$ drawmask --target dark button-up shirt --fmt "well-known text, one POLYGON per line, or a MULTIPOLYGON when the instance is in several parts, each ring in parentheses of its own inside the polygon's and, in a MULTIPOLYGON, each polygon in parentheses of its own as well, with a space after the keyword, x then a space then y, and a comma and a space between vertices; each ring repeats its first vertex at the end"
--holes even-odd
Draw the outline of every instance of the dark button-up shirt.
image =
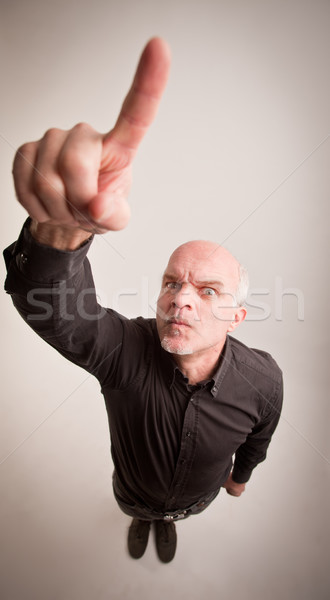
POLYGON ((246 482, 257 464, 265 459, 268 446, 279 419, 282 401, 282 378, 280 369, 268 353, 249 348, 228 335, 217 369, 212 378, 192 386, 180 371, 172 356, 161 347, 154 319, 127 319, 112 310, 100 307, 97 302, 89 261, 86 256, 91 240, 75 251, 60 251, 37 243, 30 235, 27 222, 18 240, 4 252, 8 273, 5 286, 21 316, 38 334, 64 356, 97 377, 100 383, 108 414, 113 462, 115 469, 115 492, 118 498, 130 505, 139 505, 163 512, 184 509, 220 488, 229 476, 234 460, 233 479, 240 484, 246 482))

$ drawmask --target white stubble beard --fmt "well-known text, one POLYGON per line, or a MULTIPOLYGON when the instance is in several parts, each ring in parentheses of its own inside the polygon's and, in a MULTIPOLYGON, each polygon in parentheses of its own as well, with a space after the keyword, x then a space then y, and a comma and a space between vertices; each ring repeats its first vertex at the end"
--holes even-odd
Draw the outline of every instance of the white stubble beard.
MULTIPOLYGON (((164 350, 170 353, 179 355, 183 356, 184 355, 189 355, 193 354, 193 349, 187 344, 186 346, 183 340, 179 346, 176 339, 171 336, 165 335, 161 341, 161 345, 164 350)), ((178 336, 181 334, 177 329, 175 333, 174 331, 174 336, 178 336)))

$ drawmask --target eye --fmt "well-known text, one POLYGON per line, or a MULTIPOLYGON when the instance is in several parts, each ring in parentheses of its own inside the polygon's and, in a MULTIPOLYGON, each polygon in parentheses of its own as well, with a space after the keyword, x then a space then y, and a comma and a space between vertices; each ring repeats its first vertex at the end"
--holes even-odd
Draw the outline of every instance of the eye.
POLYGON ((166 282, 164 286, 165 288, 172 291, 176 291, 180 289, 181 288, 181 284, 177 282, 173 281, 168 281, 170 282, 166 282))
POLYGON ((216 290, 213 290, 215 289, 208 287, 204 287, 206 288, 202 288, 201 293, 205 296, 215 296, 216 294, 216 290))

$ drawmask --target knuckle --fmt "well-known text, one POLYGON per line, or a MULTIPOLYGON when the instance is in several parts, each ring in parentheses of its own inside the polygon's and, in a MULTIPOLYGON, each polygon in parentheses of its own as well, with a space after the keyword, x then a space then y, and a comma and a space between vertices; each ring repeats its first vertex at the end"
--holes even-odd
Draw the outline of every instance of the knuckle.
POLYGON ((66 143, 63 147, 60 154, 58 162, 58 168, 61 175, 65 178, 86 178, 93 174, 96 168, 95 157, 96 147, 95 142, 100 142, 100 135, 91 126, 83 122, 77 124, 71 129, 66 143))
POLYGON ((23 163, 27 161, 30 157, 33 151, 35 146, 35 142, 29 142, 22 144, 17 150, 14 159, 13 168, 13 172, 23 163))
POLYGON ((85 122, 79 122, 72 128, 72 132, 79 134, 88 134, 92 133, 95 134, 96 132, 92 126, 85 122))
POLYGON ((67 147, 61 154, 58 164, 58 169, 60 174, 65 180, 73 178, 76 180, 87 180, 95 170, 95 166, 89 153, 81 151, 76 147, 67 147))
POLYGON ((51 142, 55 139, 56 139, 63 134, 63 130, 56 128, 49 128, 44 134, 42 138, 43 142, 47 143, 51 142))
POLYGON ((18 149, 15 156, 25 156, 30 154, 30 151, 34 144, 33 142, 29 142, 22 144, 18 149))

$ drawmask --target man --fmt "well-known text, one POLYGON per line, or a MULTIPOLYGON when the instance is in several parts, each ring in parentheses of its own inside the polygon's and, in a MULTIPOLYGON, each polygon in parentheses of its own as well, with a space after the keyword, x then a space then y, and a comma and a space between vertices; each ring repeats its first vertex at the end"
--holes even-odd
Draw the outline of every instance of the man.
POLYGON ((187 242, 174 251, 165 270, 155 319, 126 319, 114 311, 98 306, 87 254, 93 234, 124 228, 130 215, 126 199, 130 184, 130 167, 138 145, 155 115, 169 72, 169 50, 164 41, 156 37, 146 45, 133 82, 114 129, 104 136, 83 123, 68 131, 50 129, 40 141, 23 145, 16 154, 13 173, 17 197, 29 214, 18 241, 4 252, 8 271, 6 288, 20 314, 35 331, 67 358, 95 375, 100 382, 108 413, 114 466, 113 485, 116 500, 123 511, 133 517, 128 536, 128 548, 132 557, 140 558, 146 549, 151 521, 155 523, 158 556, 165 563, 173 559, 176 547, 175 520, 197 514, 206 508, 223 487, 233 496, 240 496, 256 465, 265 459, 268 445, 279 419, 282 399, 282 381, 280 369, 267 353, 250 349, 228 335, 245 319, 246 311, 243 305, 247 289, 247 273, 229 252, 215 243, 203 241, 187 242))

